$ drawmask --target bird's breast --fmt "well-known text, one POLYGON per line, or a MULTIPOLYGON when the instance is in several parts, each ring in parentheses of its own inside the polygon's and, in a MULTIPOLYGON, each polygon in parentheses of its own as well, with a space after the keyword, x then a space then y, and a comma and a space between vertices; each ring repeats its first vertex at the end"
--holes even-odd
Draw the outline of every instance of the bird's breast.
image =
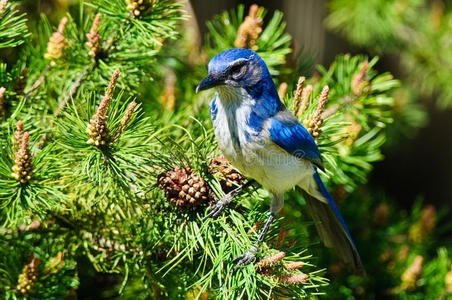
POLYGON ((219 147, 227 158, 232 161, 237 161, 243 156, 243 152, 249 145, 258 133, 253 131, 247 124, 247 116, 250 110, 246 107, 233 104, 225 106, 218 97, 215 104, 216 106, 216 111, 215 118, 213 118, 213 124, 216 138, 219 147))

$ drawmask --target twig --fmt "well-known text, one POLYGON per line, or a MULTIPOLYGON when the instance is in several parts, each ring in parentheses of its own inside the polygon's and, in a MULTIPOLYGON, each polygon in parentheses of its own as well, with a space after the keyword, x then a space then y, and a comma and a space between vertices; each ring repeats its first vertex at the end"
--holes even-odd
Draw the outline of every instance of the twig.
MULTIPOLYGON (((111 34, 107 40, 102 48, 105 53, 108 53, 111 48, 115 46, 120 39, 120 36, 116 36, 121 32, 119 29, 118 31, 111 34)), ((130 25, 130 23, 129 19, 125 19, 121 22, 120 27, 121 27, 124 25, 130 25)), ((129 27, 125 29, 124 32, 125 32, 131 27, 129 27)))
MULTIPOLYGON (((90 64, 90 65, 85 68, 85 69, 79 76, 76 80, 71 88, 70 92, 60 101, 56 110, 54 114, 54 118, 50 119, 49 129, 53 127, 55 121, 61 113, 69 101, 76 93, 81 85, 82 81, 83 81, 90 70, 95 64, 90 64)), ((47 139, 48 135, 48 133, 44 133, 40 139, 38 144, 38 148, 41 149, 44 145, 47 139)))
MULTIPOLYGON (((60 101, 54 115, 56 117, 58 117, 61 112, 69 101, 76 93, 82 82, 83 81, 90 70, 92 68, 96 65, 96 62, 94 62, 87 67, 85 69, 80 75, 74 83, 69 94, 63 99, 60 101)), ((118 37, 114 37, 121 31, 119 30, 116 32, 111 34, 104 47, 103 48, 104 51, 107 52, 121 39, 118 37)), ((121 24, 120 27, 125 24, 129 24, 129 20, 128 19, 124 19, 121 24)))
POLYGON ((79 76, 76 80, 71 88, 70 92, 60 101, 54 115, 55 118, 59 116, 62 111, 71 98, 73 98, 76 93, 81 85, 82 82, 85 78, 89 71, 94 65, 95 64, 92 64, 85 68, 85 69, 79 76))
POLYGON ((338 102, 342 104, 335 104, 326 109, 321 115, 322 118, 325 119, 331 116, 337 112, 337 111, 353 102, 354 98, 353 99, 350 95, 346 95, 340 99, 338 102))
MULTIPOLYGON (((97 65, 97 61, 95 59, 91 64, 86 67, 76 80, 71 88, 70 92, 58 103, 58 106, 54 114, 54 118, 51 120, 48 128, 52 128, 54 124, 55 120, 60 115, 64 108, 72 97, 76 94, 82 83, 89 71, 97 65)), ((120 37, 114 37, 121 31, 119 30, 116 32, 111 34, 109 38, 103 48, 103 50, 106 54, 120 39, 120 37)), ((44 145, 48 135, 46 132, 41 138, 38 145, 39 148, 42 148, 44 145)), ((129 19, 124 19, 119 27, 126 24, 130 24, 129 19)))
POLYGON ((25 98, 29 98, 30 97, 35 93, 36 89, 37 89, 41 86, 45 79, 46 75, 50 69, 50 67, 48 66, 43 70, 43 74, 36 80, 28 91, 25 96, 25 98))

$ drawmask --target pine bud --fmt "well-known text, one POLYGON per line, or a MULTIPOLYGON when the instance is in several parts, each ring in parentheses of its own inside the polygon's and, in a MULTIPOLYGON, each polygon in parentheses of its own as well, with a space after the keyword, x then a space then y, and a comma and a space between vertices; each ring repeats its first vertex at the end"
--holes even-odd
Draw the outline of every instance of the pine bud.
POLYGON ((291 285, 304 283, 309 279, 308 275, 304 274, 284 274, 279 277, 279 282, 283 284, 286 284, 291 285))
POLYGON ((0 90, 0 121, 2 121, 3 120, 5 116, 5 112, 6 108, 4 102, 4 97, 6 90, 4 87, 1 87, 0 90))
POLYGON ((121 121, 118 131, 116 132, 114 140, 116 142, 126 129, 129 122, 137 105, 138 104, 134 101, 130 103, 121 121))
POLYGON ((297 240, 296 242, 296 239, 293 239, 288 243, 286 248, 288 249, 293 248, 296 244, 297 240))
POLYGON ((318 105, 316 110, 313 114, 309 116, 309 118, 304 120, 303 123, 310 134, 316 139, 318 138, 321 133, 321 132, 320 128, 323 123, 324 119, 323 120, 322 113, 324 112, 326 104, 328 99, 329 87, 325 86, 322 91, 320 97, 318 105))
POLYGON ((66 40, 64 35, 64 31, 67 23, 68 23, 68 19, 69 18, 65 17, 61 19, 58 29, 58 31, 53 33, 47 45, 47 53, 43 56, 47 59, 50 60, 50 65, 54 66, 58 60, 58 59, 62 57, 64 48, 66 47, 66 40))
POLYGON ((410 247, 407 245, 402 245, 398 253, 398 254, 397 258, 399 262, 405 262, 408 257, 410 251, 410 247))
POLYGON ((96 56, 99 52, 101 50, 100 45, 100 36, 98 30, 99 30, 99 26, 101 19, 102 15, 101 13, 97 13, 95 17, 91 28, 89 33, 86 35, 88 40, 86 44, 90 50, 88 54, 89 55, 93 57, 97 57, 96 56))
POLYGON ((378 205, 374 211, 373 216, 373 220, 375 224, 380 225, 380 226, 385 224, 387 222, 389 211, 389 207, 386 203, 382 203, 378 205))
POLYGON ((296 270, 301 268, 306 264, 303 262, 292 262, 290 263, 284 263, 284 268, 289 271, 290 271, 296 270))
POLYGON ((87 140, 87 144, 92 144, 97 147, 100 148, 108 146, 112 140, 112 136, 110 135, 106 120, 107 118, 107 111, 111 101, 111 98, 119 76, 119 70, 116 70, 113 75, 107 88, 106 93, 99 106, 95 115, 93 115, 87 127, 87 132, 90 138, 87 140))
POLYGON ((276 243, 276 247, 282 247, 284 243, 285 237, 286 239, 287 232, 286 228, 282 227, 280 229, 276 243))
POLYGON ((116 69, 113 74, 111 79, 107 88, 106 95, 107 97, 107 95, 111 97, 113 94, 113 92, 117 84, 117 81, 119 77, 120 73, 119 69, 116 69))
POLYGON ((262 228, 265 222, 265 220, 261 220, 259 221, 255 224, 250 229, 247 233, 248 235, 251 234, 255 233, 261 228, 262 228))
POLYGON ((307 85, 305 88, 304 85, 306 79, 304 76, 300 76, 298 81, 296 90, 294 94, 294 102, 293 111, 297 118, 300 119, 306 111, 309 105, 310 99, 310 95, 312 91, 312 85, 307 85))
POLYGON ((444 19, 444 12, 446 7, 444 2, 441 0, 436 0, 431 2, 430 21, 430 22, 435 30, 438 30, 443 23, 444 19))
POLYGON ((59 251, 56 256, 50 259, 46 264, 44 268, 44 273, 47 274, 55 274, 59 272, 63 267, 65 264, 64 260, 63 259, 63 252, 59 251))
POLYGON ((360 96, 366 86, 366 80, 368 68, 368 61, 364 61, 361 68, 360 72, 354 75, 351 82, 351 87, 352 91, 355 96, 360 96))
POLYGON ((379 261, 383 263, 389 263, 394 257, 394 249, 392 248, 386 248, 379 256, 379 261))
POLYGON ((286 254, 286 253, 282 251, 273 255, 265 257, 264 259, 260 260, 257 264, 258 267, 269 267, 278 263, 283 260, 286 254))
POLYGON ((13 149, 12 147, 13 152, 14 152, 18 151, 21 144, 22 139, 24 132, 23 123, 20 119, 17 123, 16 132, 15 130, 12 146, 13 144, 13 149))
POLYGON ((303 112, 299 113, 299 112, 302 105, 302 95, 304 88, 304 84, 306 79, 304 76, 300 76, 298 80, 297 86, 295 92, 294 92, 293 111, 295 114, 297 116, 303 112))
POLYGON ((121 131, 124 131, 130 120, 135 108, 137 104, 134 100, 133 102, 130 103, 125 114, 124 115, 121 121, 120 127, 125 129, 121 131))
POLYGON ((142 13, 150 8, 152 4, 149 0, 126 0, 127 4, 128 2, 127 9, 131 12, 134 17, 139 17, 142 13))
POLYGON ((446 274, 445 279, 445 289, 447 294, 452 294, 452 267, 451 265, 451 270, 446 274))
POLYGON ((34 288, 37 282, 38 277, 37 276, 37 267, 39 263, 39 259, 34 257, 34 255, 32 255, 30 263, 24 266, 22 270, 22 272, 19 276, 18 281, 16 288, 16 292, 21 295, 24 296, 34 288))
POLYGON ((262 31, 263 20, 258 16, 259 6, 254 4, 250 7, 249 14, 245 19, 238 29, 238 33, 234 45, 238 48, 247 48, 255 51, 259 49, 258 48, 257 41, 262 31))
POLYGON ((427 205, 422 211, 421 216, 421 220, 420 220, 422 228, 429 233, 431 233, 435 227, 436 223, 436 210, 434 206, 432 205, 427 205))
POLYGON ((419 244, 426 240, 434 229, 436 224, 436 208, 432 205, 428 205, 421 211, 421 215, 419 219, 416 223, 412 225, 409 232, 409 236, 410 240, 414 242, 419 244))
POLYGON ((274 272, 273 268, 267 267, 259 267, 259 265, 256 269, 257 273, 269 279, 272 279, 274 281, 273 275, 274 277, 274 272))
POLYGON ((12 169, 13 173, 10 175, 22 184, 26 184, 31 178, 33 166, 32 161, 31 154, 28 147, 29 136, 30 136, 28 132, 23 132, 23 125, 20 120, 17 125, 17 129, 15 133, 15 144, 13 147, 18 149, 15 153, 15 163, 12 169))
POLYGON ((351 146, 355 141, 358 137, 362 129, 362 127, 358 122, 354 121, 347 127, 346 131, 348 135, 347 139, 344 142, 345 144, 351 146))
POLYGON ((410 290, 410 291, 415 289, 417 285, 417 282, 420 278, 422 274, 422 269, 423 257, 419 255, 418 254, 413 262, 403 274, 402 276, 402 280, 401 289, 404 290, 410 290))
POLYGON ((301 104, 298 111, 297 112, 297 118, 298 116, 299 120, 306 111, 310 103, 310 95, 312 91, 313 87, 312 85, 307 85, 305 89, 304 87, 301 97, 301 104))
POLYGON ((279 86, 278 90, 278 94, 280 99, 284 99, 286 97, 288 86, 286 82, 282 82, 279 86))
POLYGON ((176 106, 176 75, 171 71, 170 71, 166 74, 168 74, 165 79, 165 86, 163 91, 159 98, 159 102, 162 104, 165 109, 172 111, 174 111, 174 110, 176 106))
POLYGON ((1 16, 8 2, 8 0, 1 0, 0 3, 0 16, 1 16))

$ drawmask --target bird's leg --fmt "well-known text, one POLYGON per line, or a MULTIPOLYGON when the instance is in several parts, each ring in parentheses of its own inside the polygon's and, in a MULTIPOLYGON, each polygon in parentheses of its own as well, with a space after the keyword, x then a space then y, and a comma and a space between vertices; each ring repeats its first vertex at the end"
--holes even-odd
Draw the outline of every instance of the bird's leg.
POLYGON ((260 245, 263 241, 265 237, 275 218, 275 214, 272 212, 267 220, 265 225, 260 234, 258 238, 258 240, 248 251, 234 259, 233 262, 237 262, 236 264, 231 271, 233 275, 235 274, 239 267, 245 266, 253 262, 256 258, 256 256, 259 250, 260 245))
POLYGON ((214 218, 218 217, 223 210, 232 202, 233 198, 240 194, 243 191, 248 187, 255 183, 255 180, 251 179, 246 183, 236 188, 225 195, 210 208, 208 214, 202 219, 205 220, 208 218, 214 218))

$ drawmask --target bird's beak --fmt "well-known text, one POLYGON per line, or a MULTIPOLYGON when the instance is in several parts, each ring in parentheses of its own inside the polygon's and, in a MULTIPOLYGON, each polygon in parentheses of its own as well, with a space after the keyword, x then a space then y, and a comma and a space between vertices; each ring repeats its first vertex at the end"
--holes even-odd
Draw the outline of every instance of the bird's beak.
POLYGON ((209 74, 205 79, 201 80, 203 81, 198 85, 196 89, 196 93, 198 93, 200 91, 209 89, 218 85, 221 84, 221 81, 212 77, 209 74))

